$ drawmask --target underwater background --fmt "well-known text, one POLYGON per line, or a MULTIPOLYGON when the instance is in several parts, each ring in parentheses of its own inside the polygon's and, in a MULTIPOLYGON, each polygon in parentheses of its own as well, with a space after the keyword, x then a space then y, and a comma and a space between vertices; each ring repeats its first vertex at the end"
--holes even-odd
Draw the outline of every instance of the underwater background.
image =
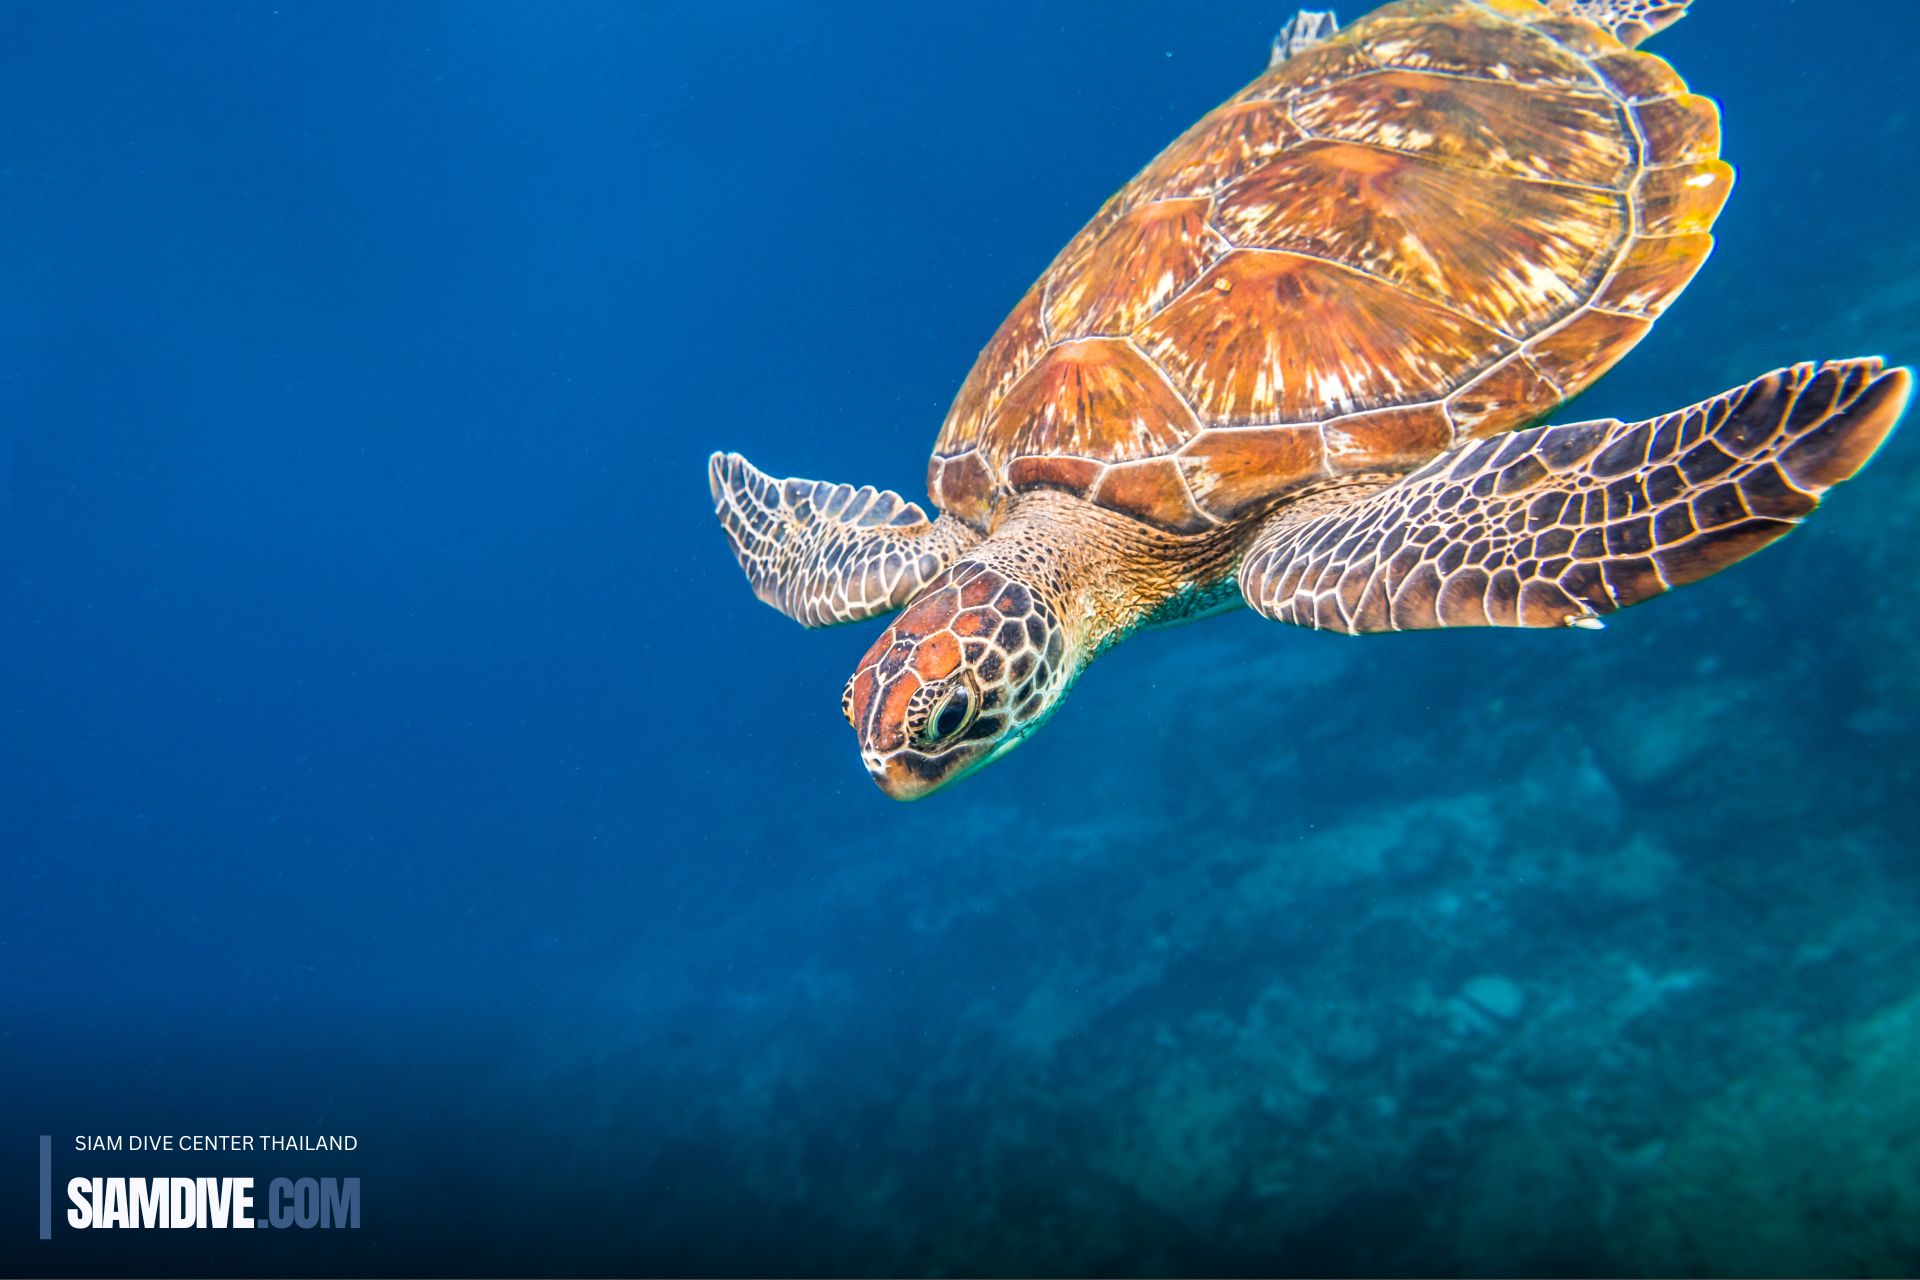
MULTIPOLYGON (((837 701, 878 623, 808 634, 753 600, 713 521, 703 471, 709 449, 739 449, 770 472, 895 487, 917 500, 934 431, 978 348, 1080 222, 1167 141, 1260 70, 1284 9, 1267 2, 332 4, 13 6, 0 59, 0 1269, 19 1272, 1910 1273, 1920 1269, 1920 747, 1919 429, 1911 425, 1794 537, 1708 582, 1613 618, 1603 633, 1448 632, 1350 641, 1237 615, 1136 638, 1096 664, 1049 727, 1006 761, 916 806, 888 802, 866 780, 837 701), (364 1180, 359 1232, 34 1233, 35 1134, 354 1133, 361 1150, 283 1163, 364 1180)), ((1918 13, 1904 0, 1705 0, 1649 46, 1724 106, 1725 153, 1741 174, 1710 263, 1646 341, 1561 420, 1670 411, 1799 359, 1920 356, 1918 13)), ((76 1156, 56 1146, 55 1175, 257 1172, 225 1161, 76 1156)))

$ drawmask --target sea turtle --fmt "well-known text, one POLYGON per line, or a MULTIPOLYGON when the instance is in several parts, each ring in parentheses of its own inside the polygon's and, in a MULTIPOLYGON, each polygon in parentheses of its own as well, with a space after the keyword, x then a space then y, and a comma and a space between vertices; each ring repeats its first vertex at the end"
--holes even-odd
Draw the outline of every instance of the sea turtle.
POLYGON ((1196 618, 1243 603, 1270 619, 1352 634, 1473 625, 1598 627, 1600 616, 1719 570, 1794 528, 1829 487, 1853 475, 1892 429, 1909 395, 1910 373, 1868 358, 1782 369, 1708 401, 1648 421, 1534 425, 1623 357, 1704 261, 1733 173, 1719 158, 1718 108, 1635 44, 1681 16, 1687 0, 1400 0, 1341 30, 1329 14, 1301 13, 1279 35, 1268 71, 1188 131, 1102 207, 1027 293, 979 356, 940 430, 928 473, 937 520, 893 492, 767 476, 733 453, 711 457, 711 494, 735 554, 761 599, 808 626, 853 621, 905 608, 861 660, 841 699, 871 775, 890 796, 915 799, 1005 753, 1041 725, 1093 657, 1136 629, 1196 618))

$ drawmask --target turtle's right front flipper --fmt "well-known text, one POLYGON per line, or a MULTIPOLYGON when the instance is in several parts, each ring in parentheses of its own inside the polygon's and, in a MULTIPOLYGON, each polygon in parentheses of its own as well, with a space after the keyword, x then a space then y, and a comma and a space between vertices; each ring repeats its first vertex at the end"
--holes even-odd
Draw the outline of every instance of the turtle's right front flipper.
POLYGON ((1250 548, 1238 576, 1246 604, 1273 620, 1353 633, 1479 625, 1530 626, 1596 625, 1597 617, 1710 575, 1784 535, 1817 506, 1826 489, 1853 476, 1892 430, 1907 402, 1913 378, 1907 369, 1884 370, 1876 358, 1784 369, 1686 410, 1633 424, 1610 420, 1536 428, 1494 436, 1456 449, 1411 475, 1335 512, 1300 519, 1278 512, 1250 548))
POLYGON ((793 478, 777 479, 758 470, 738 454, 714 453, 709 462, 710 485, 717 514, 736 557, 759 599, 806 626, 822 626, 861 620, 899 609, 933 578, 980 539, 970 527, 948 515, 931 522, 921 508, 890 491, 793 478))

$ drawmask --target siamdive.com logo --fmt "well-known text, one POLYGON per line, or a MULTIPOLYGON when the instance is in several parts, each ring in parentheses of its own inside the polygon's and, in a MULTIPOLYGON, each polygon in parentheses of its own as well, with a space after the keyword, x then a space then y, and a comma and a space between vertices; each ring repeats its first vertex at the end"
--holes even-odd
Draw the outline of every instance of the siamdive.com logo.
MULTIPOLYGON (((66 1180, 65 1223, 72 1229, 250 1229, 254 1228, 357 1229, 361 1226, 359 1177, 153 1176, 80 1176, 66 1180)), ((359 1146, 354 1136, 208 1135, 83 1135, 73 1139, 75 1152, 352 1152, 359 1146)), ((39 1136, 39 1239, 52 1239, 55 1212, 51 1135, 39 1136)))

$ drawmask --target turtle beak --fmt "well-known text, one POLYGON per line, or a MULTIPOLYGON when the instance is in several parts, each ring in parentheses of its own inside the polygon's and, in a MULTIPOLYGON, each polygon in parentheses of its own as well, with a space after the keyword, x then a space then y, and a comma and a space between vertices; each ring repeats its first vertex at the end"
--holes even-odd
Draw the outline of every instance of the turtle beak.
POLYGON ((886 758, 870 751, 863 753, 863 759, 870 776, 878 787, 890 798, 902 801, 916 800, 939 788, 948 779, 944 777, 929 778, 905 758, 906 753, 896 753, 886 758))
POLYGON ((933 757, 907 748, 884 753, 868 750, 862 752, 863 762, 876 785, 891 798, 906 802, 921 799, 969 775, 1000 757, 1019 743, 1022 735, 1010 734, 988 751, 979 747, 952 750, 933 757))
POLYGON ((919 800, 971 773, 991 759, 991 753, 955 751, 939 756, 930 756, 908 749, 883 754, 868 750, 862 753, 865 766, 876 785, 893 800, 907 801, 919 800))

